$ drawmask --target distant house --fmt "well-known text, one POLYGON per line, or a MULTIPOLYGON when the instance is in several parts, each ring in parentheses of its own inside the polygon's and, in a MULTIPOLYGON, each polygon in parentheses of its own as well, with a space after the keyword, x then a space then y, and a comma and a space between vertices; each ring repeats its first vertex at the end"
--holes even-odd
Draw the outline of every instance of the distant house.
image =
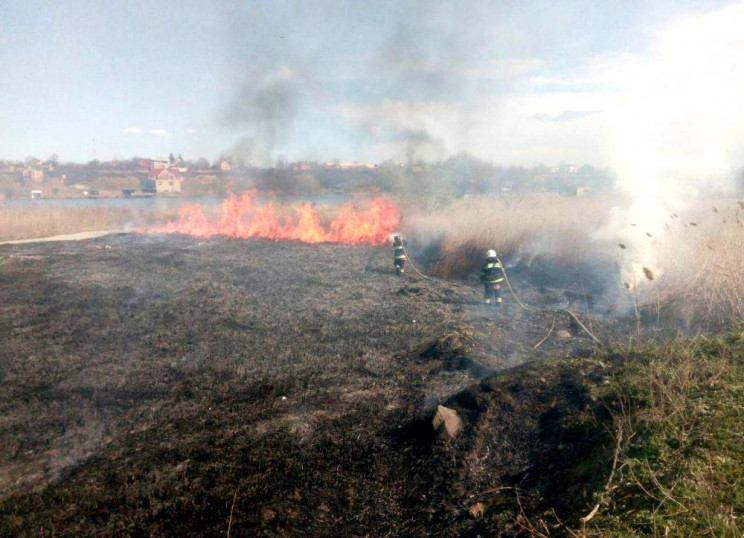
POLYGON ((311 170, 312 167, 310 163, 303 161, 298 161, 300 162, 295 162, 290 164, 289 167, 290 171, 307 171, 311 170))
POLYGON ((155 183, 155 192, 159 193, 174 192, 181 192, 181 186, 183 181, 183 177, 179 169, 174 167, 166 168, 156 168, 154 167, 150 169, 148 178, 155 183))
POLYGON ((373 170, 377 167, 375 164, 367 162, 349 162, 333 161, 330 161, 323 163, 322 168, 329 170, 373 170))
POLYGON ((219 166, 220 170, 223 171, 231 171, 232 167, 230 163, 226 160, 225 161, 224 159, 220 161, 219 166))
POLYGON ((30 170, 29 176, 32 181, 42 181, 44 177, 44 173, 43 169, 39 168, 34 168, 30 170))
POLYGON ((42 194, 43 194, 41 190, 32 190, 31 193, 31 198, 34 199, 42 198, 42 194))

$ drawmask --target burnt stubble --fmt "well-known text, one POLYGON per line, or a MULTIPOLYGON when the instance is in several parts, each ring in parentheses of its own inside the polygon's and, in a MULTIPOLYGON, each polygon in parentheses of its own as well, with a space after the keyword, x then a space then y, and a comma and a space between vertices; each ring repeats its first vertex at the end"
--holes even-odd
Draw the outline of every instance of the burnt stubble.
MULTIPOLYGON (((396 278, 388 248, 326 244, 123 234, 87 241, 5 246, 0 251, 0 443, 0 535, 226 535, 288 535, 464 533, 474 523, 468 513, 473 489, 499 485, 502 473, 525 465, 539 416, 535 409, 496 418, 500 436, 497 466, 475 469, 470 458, 494 432, 489 426, 467 426, 462 436, 448 443, 437 441, 428 423, 437 404, 447 402, 475 425, 492 415, 487 399, 495 390, 477 381, 509 364, 506 354, 519 345, 509 333, 506 311, 484 311, 477 290, 411 275, 396 278), (509 427, 520 433, 510 442, 509 427)), ((527 336, 531 345, 551 324, 547 314, 527 336)), ((549 342, 533 353, 554 352, 549 342)))

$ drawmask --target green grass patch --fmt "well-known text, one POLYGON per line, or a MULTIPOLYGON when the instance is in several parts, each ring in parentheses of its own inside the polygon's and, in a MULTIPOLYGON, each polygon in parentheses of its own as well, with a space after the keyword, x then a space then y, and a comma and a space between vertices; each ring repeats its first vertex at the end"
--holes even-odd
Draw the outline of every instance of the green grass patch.
POLYGON ((744 333, 739 330, 711 338, 700 337, 663 346, 640 350, 636 358, 628 360, 609 377, 609 383, 597 388, 598 395, 607 404, 616 433, 623 431, 615 476, 609 486, 599 494, 600 510, 584 532, 603 535, 702 536, 741 536, 744 528, 744 422, 744 333))

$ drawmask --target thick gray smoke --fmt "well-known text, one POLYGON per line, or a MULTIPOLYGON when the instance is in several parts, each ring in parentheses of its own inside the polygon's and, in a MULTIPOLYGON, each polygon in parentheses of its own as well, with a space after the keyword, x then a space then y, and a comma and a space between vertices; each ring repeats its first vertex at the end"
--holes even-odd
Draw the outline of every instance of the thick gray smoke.
POLYGON ((351 158, 347 155, 329 155, 323 145, 324 129, 345 133, 349 152, 352 156, 381 155, 411 162, 439 160, 464 148, 472 117, 471 105, 477 82, 484 79, 477 66, 486 53, 482 45, 495 30, 488 22, 479 20, 483 10, 475 6, 464 15, 455 3, 427 6, 424 14, 418 2, 382 2, 387 5, 344 4, 320 1, 311 5, 289 2, 264 9, 256 5, 234 5, 224 10, 224 18, 230 30, 227 38, 235 66, 228 101, 220 111, 220 123, 234 133, 236 141, 230 153, 240 160, 269 165, 278 154, 294 154, 303 159, 316 148, 320 159, 351 158), (377 20, 385 12, 385 23, 365 24, 365 19, 377 20), (348 47, 328 47, 342 42, 348 37, 348 47), (312 125, 310 133, 299 127, 312 125))
POLYGON ((223 122, 243 133, 229 152, 238 160, 249 163, 264 164, 271 161, 271 157, 278 143, 290 138, 294 119, 301 102, 300 82, 296 74, 286 68, 258 82, 254 81, 244 83, 238 90, 236 95, 223 112, 223 122))
MULTIPOLYGON (((422 25, 401 24, 394 29, 370 66, 371 71, 380 73, 387 101, 381 106, 367 108, 364 123, 377 123, 392 145, 398 145, 398 157, 404 156, 409 163, 419 160, 431 161, 445 158, 448 150, 445 140, 452 138, 453 116, 446 111, 463 100, 468 86, 464 78, 456 73, 465 62, 465 40, 461 34, 422 25)), ((457 122, 457 137, 466 136, 467 122, 457 122)))

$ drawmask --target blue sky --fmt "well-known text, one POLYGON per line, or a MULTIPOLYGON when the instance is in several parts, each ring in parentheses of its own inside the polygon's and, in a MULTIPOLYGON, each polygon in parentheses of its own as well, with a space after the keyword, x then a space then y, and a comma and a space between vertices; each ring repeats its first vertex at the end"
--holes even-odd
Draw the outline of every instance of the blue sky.
MULTIPOLYGON (((191 159, 231 154, 257 164, 267 164, 281 154, 291 159, 330 160, 440 159, 464 149, 496 164, 583 163, 614 165, 618 159, 619 111, 627 110, 627 96, 651 89, 627 82, 630 76, 646 78, 656 60, 668 64, 674 53, 663 48, 680 25, 685 36, 696 36, 697 20, 709 20, 708 27, 741 15, 740 2, 692 1, 474 1, 466 2, 382 1, 256 1, 180 0, 105 2, 89 0, 2 0, 0 10, 0 159, 58 156, 63 161, 159 156, 174 152, 191 159)), ((722 54, 741 43, 721 42, 710 54, 722 54)))

